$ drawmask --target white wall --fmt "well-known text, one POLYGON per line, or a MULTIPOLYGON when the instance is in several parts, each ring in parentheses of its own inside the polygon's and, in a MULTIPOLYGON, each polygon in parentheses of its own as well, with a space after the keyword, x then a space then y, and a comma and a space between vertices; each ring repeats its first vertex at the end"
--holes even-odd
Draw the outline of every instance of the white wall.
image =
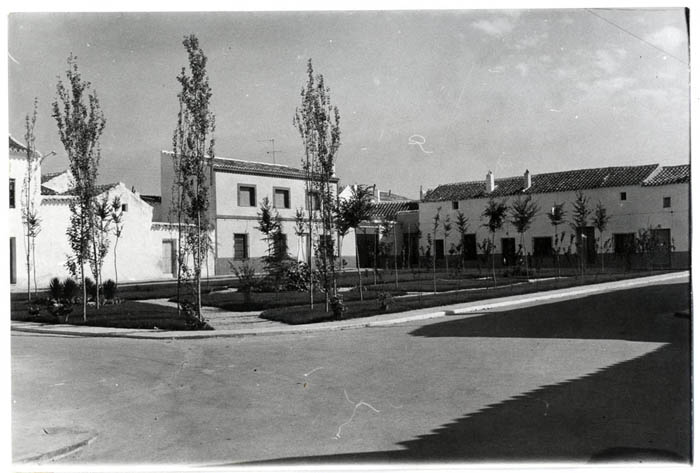
MULTIPOLYGON (((604 241, 616 233, 636 233, 639 229, 651 226, 671 229, 671 235, 677 252, 689 252, 689 184, 677 184, 661 186, 632 186, 584 190, 584 194, 589 197, 589 206, 593 209, 600 200, 611 219, 603 236, 604 241), (671 197, 671 208, 663 208, 663 197, 671 197), (627 192, 627 201, 620 201, 620 192, 627 192)), ((553 204, 564 202, 567 222, 571 217, 576 195, 575 191, 532 195, 540 208, 531 228, 525 233, 525 251, 532 253, 532 242, 534 237, 548 237, 553 235, 554 230, 545 214, 551 210, 553 204)), ((441 207, 441 221, 437 234, 437 239, 444 239, 442 226, 442 222, 446 214, 450 215, 453 225, 449 239, 445 244, 445 252, 452 243, 458 245, 460 237, 455 224, 458 210, 453 210, 451 200, 443 202, 420 202, 419 207, 419 218, 422 235, 420 244, 425 247, 427 242, 427 234, 432 234, 433 220, 438 207, 441 207)), ((459 201, 459 208, 469 219, 469 229, 467 233, 476 233, 478 243, 490 236, 481 215, 488 202, 488 198, 459 201)), ((501 253, 501 237, 515 237, 517 246, 519 236, 511 223, 506 221, 502 230, 496 233, 496 253, 501 253)), ((559 233, 565 231, 568 237, 572 230, 567 223, 558 228, 559 233)), ((516 197, 512 196, 505 199, 509 205, 516 197)))

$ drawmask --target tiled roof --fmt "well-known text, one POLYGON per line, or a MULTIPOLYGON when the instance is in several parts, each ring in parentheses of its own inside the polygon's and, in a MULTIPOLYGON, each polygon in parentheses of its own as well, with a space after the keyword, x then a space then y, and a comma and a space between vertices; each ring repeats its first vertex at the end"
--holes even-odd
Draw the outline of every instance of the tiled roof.
POLYGON ((641 185, 644 181, 658 167, 656 163, 651 165, 610 167, 575 170, 531 175, 531 188, 524 190, 524 176, 495 179, 496 187, 492 193, 487 193, 485 181, 475 181, 441 185, 425 194, 423 201, 441 201, 460 200, 491 197, 504 197, 522 193, 529 194, 560 192, 622 186, 641 185))
POLYGON ((41 195, 57 195, 59 194, 55 191, 54 190, 42 185, 41 188, 41 195))
MULTIPOLYGON (((18 153, 26 153, 27 149, 26 145, 20 142, 14 138, 10 135, 9 136, 9 149, 18 153)), ((35 150, 34 152, 35 156, 40 154, 35 150)))
MULTIPOLYGON (((259 162, 219 157, 214 157, 214 169, 219 171, 243 174, 283 177, 297 179, 306 179, 306 173, 303 169, 295 168, 285 165, 259 162)), ((169 151, 163 151, 163 153, 171 156, 174 154, 169 151)), ((338 178, 333 178, 331 182, 338 182, 338 178)))
MULTIPOLYGON (((108 183, 110 184, 97 185, 95 189, 96 189, 96 195, 100 195, 105 192, 119 185, 119 183, 108 183)), ((72 189, 61 193, 47 194, 45 195, 54 195, 69 196, 74 195, 72 189)), ((44 188, 42 185, 42 195, 44 188)))
POLYGON ((386 191, 381 191, 379 192, 380 196, 380 202, 388 202, 407 201, 412 200, 408 198, 397 194, 395 194, 390 191, 384 192, 386 191))
POLYGON ((41 182, 44 183, 50 180, 63 174, 69 172, 66 170, 62 171, 56 172, 42 174, 41 177, 41 182))
POLYGON ((667 185, 683 183, 690 183, 690 165, 686 164, 687 165, 665 166, 660 169, 658 173, 650 176, 642 185, 649 186, 667 185))
POLYGON ((155 204, 159 204, 163 201, 162 200, 161 196, 151 195, 140 195, 141 200, 142 200, 151 205, 155 204))
POLYGON ((397 213, 401 211, 418 210, 418 202, 414 201, 398 201, 394 202, 383 202, 372 204, 371 220, 379 220, 383 219, 390 220, 396 220, 397 213))

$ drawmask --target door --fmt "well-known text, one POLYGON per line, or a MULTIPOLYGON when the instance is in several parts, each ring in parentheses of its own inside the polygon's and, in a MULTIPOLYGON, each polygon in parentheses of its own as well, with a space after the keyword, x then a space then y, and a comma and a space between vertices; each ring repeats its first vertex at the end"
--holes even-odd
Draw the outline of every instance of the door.
POLYGON ((653 267, 668 267, 671 263, 671 244, 670 229, 658 229, 652 229, 651 233, 653 249, 652 263, 653 267))
POLYGON ((501 243, 503 263, 506 267, 515 264, 516 256, 516 251, 515 238, 502 238, 501 243))
POLYGON ((175 249, 174 240, 162 240, 162 269, 164 273, 173 275, 176 274, 176 265, 175 249))
POLYGON ((596 261, 597 250, 596 245, 595 232, 595 228, 591 226, 583 227, 584 244, 583 245, 585 254, 584 255, 588 264, 594 264, 596 261))
POLYGON ((476 260, 477 256, 477 251, 476 234, 465 234, 463 243, 464 249, 464 256, 466 260, 476 260))
POLYGON ((373 233, 365 234, 367 233, 360 233, 356 235, 359 261, 361 268, 373 268, 376 260, 376 253, 378 246, 378 235, 373 233))

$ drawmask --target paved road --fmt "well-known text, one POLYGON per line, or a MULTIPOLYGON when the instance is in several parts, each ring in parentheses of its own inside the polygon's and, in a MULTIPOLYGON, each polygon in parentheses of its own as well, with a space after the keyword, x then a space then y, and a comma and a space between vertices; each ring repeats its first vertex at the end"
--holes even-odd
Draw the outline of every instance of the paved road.
POLYGON ((690 455, 689 394, 689 319, 675 314, 689 309, 688 285, 674 283, 468 317, 454 316, 388 327, 320 333, 203 340, 145 340, 73 337, 12 333, 14 455, 18 457, 46 428, 98 433, 95 441, 61 463, 154 463, 216 465, 244 462, 510 461, 547 460, 584 461, 623 458, 688 459, 690 455))

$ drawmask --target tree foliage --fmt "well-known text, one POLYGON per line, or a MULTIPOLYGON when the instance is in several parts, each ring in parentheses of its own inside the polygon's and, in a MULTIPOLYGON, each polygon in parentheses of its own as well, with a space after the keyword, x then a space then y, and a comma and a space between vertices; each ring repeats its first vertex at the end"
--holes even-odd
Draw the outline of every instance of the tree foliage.
POLYGON ((173 184, 173 212, 177 218, 178 228, 178 295, 179 309, 185 301, 190 308, 190 302, 181 300, 181 285, 186 284, 194 301, 191 306, 197 319, 202 322, 201 305, 201 281, 202 265, 206 263, 211 244, 209 234, 211 223, 209 217, 209 186, 212 176, 212 161, 214 157, 214 140, 212 136, 215 128, 215 118, 210 109, 210 102, 212 95, 206 68, 207 59, 195 34, 184 37, 182 44, 187 52, 189 69, 183 67, 177 79, 181 89, 177 95, 179 107, 176 126, 173 136, 173 159, 175 174, 175 180, 173 184))
MULTIPOLYGON (((328 309, 329 296, 336 285, 336 276, 335 253, 332 242, 335 222, 334 213, 336 196, 332 188, 337 153, 340 145, 340 115, 337 107, 331 104, 330 90, 326 85, 322 74, 314 74, 312 62, 310 58, 307 64, 307 81, 301 92, 301 106, 296 108, 293 123, 301 137, 305 152, 302 165, 307 175, 307 194, 309 201, 316 194, 320 202, 321 235, 315 248, 321 280, 326 297, 326 309, 328 309)), ((313 205, 310 201, 307 206, 309 210, 309 235, 313 232, 312 224, 314 217, 313 205)))
POLYGON ((482 213, 482 217, 486 220, 483 226, 486 227, 491 235, 491 243, 490 247, 492 254, 492 274, 495 286, 496 283, 495 264, 495 235, 497 231, 501 229, 507 217, 508 209, 506 201, 498 201, 492 198, 490 198, 482 213))
POLYGON ((359 254, 357 240, 357 230, 362 222, 370 219, 373 204, 372 201, 373 192, 367 187, 358 185, 351 188, 351 194, 349 198, 340 202, 338 208, 336 219, 336 224, 340 232, 343 230, 355 229, 355 242, 356 264, 358 275, 360 294, 360 299, 363 300, 362 277, 359 262, 359 254))
MULTIPOLYGON (((85 282, 85 265, 99 256, 94 209, 97 194, 96 183, 100 158, 100 148, 99 141, 106 123, 96 92, 92 90, 89 82, 83 81, 79 72, 76 57, 71 54, 68 58, 68 67, 66 71, 66 85, 60 78, 57 84, 57 97, 52 104, 53 116, 57 123, 59 137, 64 147, 69 160, 69 167, 73 180, 73 193, 75 197, 69 204, 71 214, 69 227, 67 231, 72 254, 67 263, 67 267, 75 274, 79 271, 83 289, 83 316, 86 321, 87 286, 85 282)), ((95 300, 99 305, 99 286, 96 286, 95 300)))
MULTIPOLYGON (((539 211, 539 205, 533 200, 531 195, 528 195, 523 198, 519 196, 511 204, 510 213, 511 221, 520 237, 520 248, 523 253, 525 253, 524 242, 524 234, 529 229, 533 222, 539 211)), ((524 256, 526 274, 529 274, 527 254, 524 254, 524 256)))
POLYGON ((21 212, 25 235, 25 249, 27 276, 27 300, 31 303, 31 282, 33 273, 34 289, 36 293, 35 243, 37 235, 41 232, 41 220, 39 216, 36 202, 39 189, 33 181, 34 176, 38 171, 42 158, 36 150, 35 145, 35 128, 37 117, 37 109, 38 101, 35 97, 33 104, 33 111, 31 117, 28 113, 25 118, 25 124, 26 170, 23 182, 23 193, 21 203, 21 212))

